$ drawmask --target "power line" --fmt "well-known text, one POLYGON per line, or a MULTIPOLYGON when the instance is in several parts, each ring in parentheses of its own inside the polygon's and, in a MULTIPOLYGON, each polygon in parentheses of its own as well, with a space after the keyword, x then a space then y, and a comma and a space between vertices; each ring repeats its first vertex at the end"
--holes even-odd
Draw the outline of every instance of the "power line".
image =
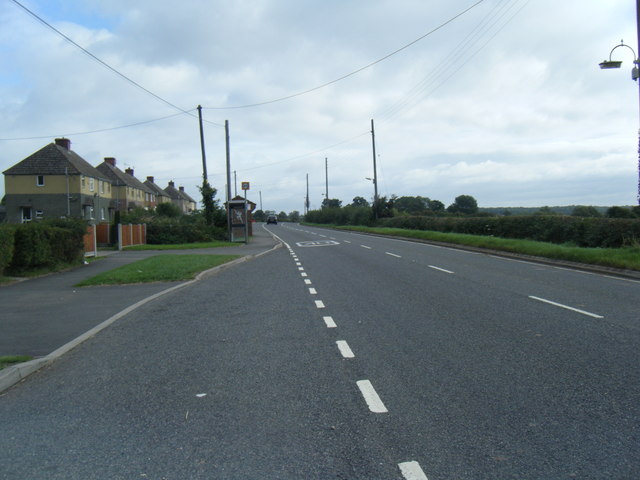
MULTIPOLYGON (((140 84, 119 71, 99 58, 95 55, 77 43, 69 37, 22 4, 17 0, 11 0, 15 4, 21 8, 34 18, 70 43, 92 59, 120 77, 144 92, 165 104, 185 114, 192 116, 195 116, 191 112, 183 109, 154 93, 140 84)), ((217 126, 222 126, 222 125, 211 122, 207 122, 217 126)))
POLYGON ((216 107, 204 107, 202 108, 213 110, 242 109, 261 106, 283 101, 310 93, 341 81, 357 74, 397 54, 436 32, 465 14, 483 2, 485 0, 480 0, 469 7, 443 23, 409 43, 382 57, 368 64, 340 77, 315 87, 296 93, 279 98, 271 100, 250 104, 236 106, 216 107))
POLYGON ((131 124, 88 131, 76 132, 51 135, 46 135, 26 137, 8 138, 0 138, 0 141, 8 141, 27 140, 44 139, 75 136, 92 134, 138 126, 148 124, 159 121, 179 116, 186 114, 190 114, 194 109, 190 111, 182 113, 178 113, 167 116, 149 120, 137 122, 131 124))

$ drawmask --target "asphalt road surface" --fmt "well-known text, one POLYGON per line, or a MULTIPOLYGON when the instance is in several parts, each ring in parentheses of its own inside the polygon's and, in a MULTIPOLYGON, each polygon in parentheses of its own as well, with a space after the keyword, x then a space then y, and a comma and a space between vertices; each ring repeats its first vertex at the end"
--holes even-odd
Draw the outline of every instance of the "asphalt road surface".
POLYGON ((292 225, 268 226, 286 246, 158 299, 134 311, 54 363, 0 396, 0 479, 391 479, 404 480, 493 479, 640 479, 640 282, 414 243, 292 225))

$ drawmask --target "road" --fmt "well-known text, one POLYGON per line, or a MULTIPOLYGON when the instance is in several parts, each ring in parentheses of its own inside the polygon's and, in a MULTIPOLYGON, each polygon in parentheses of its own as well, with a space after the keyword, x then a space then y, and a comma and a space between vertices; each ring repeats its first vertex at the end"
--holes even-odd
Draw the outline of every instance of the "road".
POLYGON ((0 397, 0 478, 307 479, 623 479, 640 478, 639 282, 427 245, 286 224, 267 227, 285 243, 285 247, 168 295, 138 309, 0 397))

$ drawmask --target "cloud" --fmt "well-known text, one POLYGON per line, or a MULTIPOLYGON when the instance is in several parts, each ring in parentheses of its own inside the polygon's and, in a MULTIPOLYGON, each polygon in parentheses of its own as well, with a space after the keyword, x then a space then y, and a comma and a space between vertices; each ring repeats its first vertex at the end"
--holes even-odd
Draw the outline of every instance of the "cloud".
MULTIPOLYGON (((279 211, 302 210, 308 173, 312 205, 319 206, 325 189, 324 157, 329 159, 330 195, 348 204, 354 196, 373 197, 373 167, 369 121, 375 119, 380 194, 425 195, 450 204, 458 194, 473 194, 483 206, 543 205, 558 202, 596 204, 634 204, 637 178, 638 85, 629 80, 630 58, 624 57, 621 71, 600 71, 597 65, 620 39, 635 40, 634 6, 623 0, 583 3, 513 0, 486 0, 465 15, 398 54, 347 79, 308 94, 254 108, 204 109, 206 143, 208 167, 213 185, 223 194, 226 183, 224 121, 229 120, 231 131, 231 160, 238 179, 252 181, 250 196, 262 194, 265 208, 279 211)), ((375 1, 367 2, 268 0, 218 1, 184 0, 176 7, 152 0, 128 1, 33 0, 26 5, 120 72, 167 101, 193 113, 195 107, 239 106, 293 95, 345 75, 407 44, 470 6, 472 2, 375 1)), ((0 138, 47 137, 38 139, 1 141, 0 167, 4 170, 52 140, 55 135, 96 130, 166 117, 178 111, 107 70, 11 3, 0 4, 0 138)), ((173 179, 197 199, 202 170, 197 119, 186 114, 134 127, 71 137, 75 151, 95 165, 108 155, 134 167, 139 179, 152 174, 161 184, 173 179)))

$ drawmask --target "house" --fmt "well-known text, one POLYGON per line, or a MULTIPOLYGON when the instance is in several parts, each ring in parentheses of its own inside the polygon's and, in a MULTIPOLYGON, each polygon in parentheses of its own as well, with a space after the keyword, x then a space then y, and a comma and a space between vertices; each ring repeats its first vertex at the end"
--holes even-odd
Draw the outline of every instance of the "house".
POLYGON ((57 138, 54 142, 44 147, 8 169, 4 171, 6 218, 8 223, 23 223, 45 218, 78 217, 93 221, 110 221, 109 207, 112 196, 112 188, 110 179, 91 165, 71 149, 71 140, 64 138, 57 138))
POLYGON ((183 213, 189 213, 196 210, 197 206, 196 201, 185 192, 183 186, 181 186, 177 189, 175 188, 175 184, 173 181, 169 181, 167 186, 164 190, 168 195, 173 203, 179 207, 183 213))
POLYGON ((124 172, 116 166, 116 159, 113 157, 105 157, 104 162, 96 167, 103 175, 110 179, 113 185, 112 204, 111 209, 122 212, 128 212, 136 208, 154 208, 156 204, 156 195, 154 191, 134 177, 134 170, 128 167, 124 172))
POLYGON ((143 182, 145 186, 152 190, 155 194, 156 200, 156 206, 162 203, 166 203, 171 202, 171 199, 167 193, 160 187, 155 183, 153 176, 147 176, 147 179, 143 182))

